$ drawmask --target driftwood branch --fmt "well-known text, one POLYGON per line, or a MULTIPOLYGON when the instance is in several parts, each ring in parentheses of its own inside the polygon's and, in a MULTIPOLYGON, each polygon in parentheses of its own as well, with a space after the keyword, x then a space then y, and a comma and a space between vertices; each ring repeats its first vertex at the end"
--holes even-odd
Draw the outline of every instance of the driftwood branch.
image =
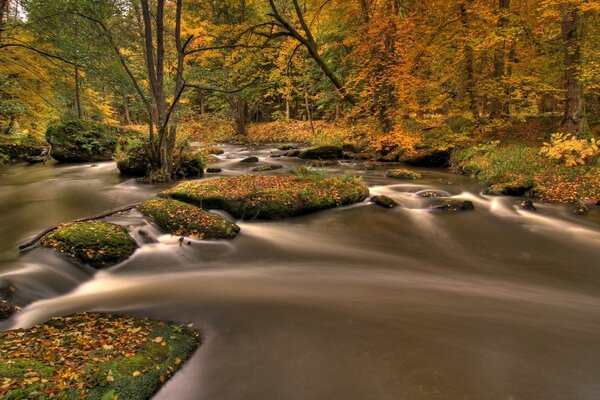
MULTIPOLYGON (((91 217, 87 217, 71 221, 71 223, 76 222, 82 222, 94 220, 108 217, 118 213, 128 211, 137 207, 140 203, 136 203, 96 215, 91 217)), ((18 247, 19 252, 24 252, 36 246, 39 241, 45 236, 58 228, 61 225, 57 225, 46 229, 39 233, 27 242, 23 244, 18 247)))

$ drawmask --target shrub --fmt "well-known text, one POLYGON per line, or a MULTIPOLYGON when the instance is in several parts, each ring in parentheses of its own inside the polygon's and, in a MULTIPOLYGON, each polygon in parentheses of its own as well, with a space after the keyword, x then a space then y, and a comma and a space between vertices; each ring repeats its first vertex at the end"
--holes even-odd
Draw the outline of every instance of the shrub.
POLYGON ((600 153, 599 148, 600 144, 600 140, 591 139, 589 140, 576 138, 570 134, 556 133, 551 135, 551 141, 543 144, 540 154, 569 166, 584 165, 597 158, 600 153))

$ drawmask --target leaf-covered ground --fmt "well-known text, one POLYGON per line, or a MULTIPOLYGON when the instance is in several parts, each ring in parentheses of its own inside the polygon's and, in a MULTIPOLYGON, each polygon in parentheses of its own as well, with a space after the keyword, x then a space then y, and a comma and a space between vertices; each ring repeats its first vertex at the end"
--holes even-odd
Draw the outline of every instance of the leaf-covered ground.
POLYGON ((215 214, 210 213, 199 208, 182 202, 170 199, 155 199, 144 202, 138 208, 141 212, 152 220, 163 229, 174 235, 181 236, 185 236, 203 240, 228 239, 235 237, 240 230, 238 226, 230 222, 215 214))
POLYGON ((117 263, 126 259, 134 252, 137 246, 135 242, 128 234, 126 228, 118 225, 101 221, 94 220, 92 221, 76 222, 64 224, 48 234, 41 241, 42 245, 55 249, 61 253, 97 268, 117 263))
POLYGON ((148 399, 175 372, 199 345, 198 335, 184 327, 162 322, 109 315, 80 313, 71 316, 56 318, 28 329, 17 330, 0 333, 0 397, 4 399, 23 399, 27 398, 46 399, 120 399, 127 400, 148 399))
POLYGON ((304 214, 311 212, 359 202, 365 199, 369 195, 369 190, 358 178, 346 177, 325 178, 317 176, 292 176, 244 175, 197 182, 186 182, 164 192, 160 196, 172 198, 209 209, 221 209, 227 211, 236 218, 249 219, 275 219, 304 214))
POLYGON ((565 166, 543 157, 539 153, 539 148, 520 144, 506 145, 483 144, 456 152, 453 160, 455 167, 460 171, 478 178, 481 182, 490 186, 490 192, 494 194, 514 194, 523 195, 527 194, 548 202, 569 203, 579 201, 594 203, 600 200, 600 166, 565 166))

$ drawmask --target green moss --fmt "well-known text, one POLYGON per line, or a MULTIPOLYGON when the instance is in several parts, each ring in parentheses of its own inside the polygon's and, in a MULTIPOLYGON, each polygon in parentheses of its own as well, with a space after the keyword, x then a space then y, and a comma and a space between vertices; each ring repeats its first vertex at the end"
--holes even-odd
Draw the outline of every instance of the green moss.
POLYGON ((52 125, 46 130, 46 139, 52 146, 52 156, 57 160, 61 162, 78 162, 101 161, 113 160, 119 142, 124 141, 126 142, 132 138, 139 136, 139 132, 129 131, 114 126, 87 121, 78 120, 59 123, 52 125))
POLYGON ((386 173, 386 177, 395 179, 410 180, 414 180, 419 179, 422 177, 420 173, 406 169, 402 168, 397 168, 399 169, 394 169, 390 170, 386 173))
POLYGON ((66 317, 57 318, 29 329, 0 333, 0 375, 3 379, 3 385, 0 389, 0 397, 7 399, 40 398, 53 398, 76 399, 99 399, 115 398, 138 400, 150 398, 175 371, 180 368, 198 346, 198 335, 177 325, 162 322, 107 315, 81 313, 66 317))
POLYGON ((214 239, 230 239, 236 236, 240 229, 238 226, 224 219, 219 216, 205 211, 201 209, 179 201, 168 199, 157 199, 147 201, 138 207, 143 214, 150 218, 162 228, 174 235, 191 237, 193 238, 209 240, 214 239))
POLYGON ((224 154, 224 150, 218 147, 214 146, 209 146, 201 149, 201 152, 208 155, 219 155, 224 154))
POLYGON ((136 242, 127 234, 127 229, 119 225, 98 221, 87 221, 63 224, 42 239, 42 245, 52 248, 68 256, 97 268, 111 265, 122 261, 131 256, 137 247, 136 242))
POLYGON ((311 175, 293 176, 246 175, 216 179, 200 182, 185 182, 161 194, 164 197, 169 197, 209 209, 221 209, 227 211, 236 218, 249 219, 274 219, 283 218, 354 203, 364 200, 369 194, 368 188, 358 179, 350 177, 325 178, 311 175))

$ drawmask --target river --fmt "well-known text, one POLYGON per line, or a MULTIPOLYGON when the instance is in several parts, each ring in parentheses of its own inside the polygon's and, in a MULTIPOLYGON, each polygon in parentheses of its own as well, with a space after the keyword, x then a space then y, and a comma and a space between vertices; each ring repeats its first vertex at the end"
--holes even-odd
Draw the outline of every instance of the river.
MULTIPOLYGON (((600 211, 596 209, 584 217, 573 216, 568 207, 538 204, 538 213, 516 209, 514 198, 484 196, 478 182, 438 169, 418 169, 425 178, 414 182, 387 180, 384 169, 365 171, 352 161, 327 170, 330 174, 359 173, 373 194, 387 194, 402 205, 392 211, 367 203, 274 222, 240 222, 240 236, 228 242, 195 242, 178 247, 177 238, 159 235, 134 211, 109 219, 151 232, 159 241, 139 249, 129 261, 98 273, 73 265, 47 249, 36 249, 18 257, 17 245, 48 226, 147 199, 167 186, 143 184, 119 177, 114 163, 35 166, 15 165, 0 167, 0 277, 12 280, 17 288, 17 300, 29 306, 2 327, 27 327, 51 317, 81 311, 113 312, 194 324, 201 332, 204 344, 154 398, 162 400, 213 399, 221 400, 246 399, 414 399, 598 399, 600 395, 600 211), (472 200, 477 210, 451 214, 428 209, 433 199, 418 197, 424 191, 434 191, 445 196, 472 200)), ((267 158, 272 148, 249 149, 229 146, 221 157, 222 176, 246 173, 252 167, 238 162, 243 156, 256 155, 264 162, 284 164, 284 168, 270 173, 285 174, 302 160, 267 158)))

